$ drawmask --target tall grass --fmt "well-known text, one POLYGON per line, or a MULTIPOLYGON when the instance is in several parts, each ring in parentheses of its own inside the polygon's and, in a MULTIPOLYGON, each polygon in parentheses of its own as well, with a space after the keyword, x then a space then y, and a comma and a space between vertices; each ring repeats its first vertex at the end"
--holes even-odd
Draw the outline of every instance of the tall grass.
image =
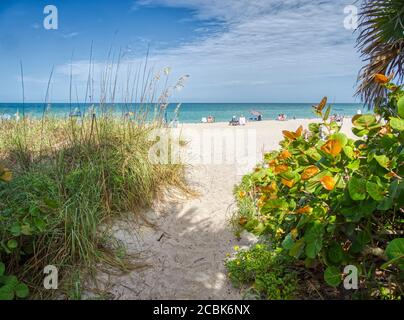
POLYGON ((39 120, 32 120, 24 124, 16 122, 7 123, 2 126, 0 141, 3 161, 7 167, 12 169, 14 176, 11 182, 0 185, 0 211, 7 213, 1 218, 0 239, 5 244, 11 239, 18 239, 18 247, 8 254, 2 254, 1 260, 9 260, 9 270, 15 274, 19 274, 28 282, 34 290, 38 287, 43 276, 42 271, 45 266, 50 264, 58 266, 63 271, 78 265, 87 268, 93 267, 100 262, 107 262, 116 266, 125 267, 122 261, 114 256, 109 244, 104 241, 109 237, 99 227, 109 219, 125 213, 139 215, 143 208, 150 206, 157 193, 169 184, 185 188, 183 166, 178 164, 154 165, 149 161, 148 154, 149 148, 153 142, 148 139, 149 133, 156 126, 121 120, 104 116, 100 118, 84 118, 82 122, 67 120, 47 119, 43 122, 39 120), (41 131, 46 139, 46 148, 37 139, 41 131))
MULTIPOLYGON (((0 183, 0 260, 6 263, 8 273, 13 274, 28 284, 35 298, 47 297, 49 291, 42 290, 43 270, 46 265, 58 266, 62 287, 70 282, 78 269, 88 273, 94 270, 97 264, 104 263, 126 270, 132 266, 117 253, 118 247, 105 226, 113 219, 124 214, 138 216, 150 205, 161 190, 169 185, 186 190, 183 164, 154 165, 149 161, 148 153, 153 141, 148 140, 150 131, 163 126, 162 113, 167 105, 163 101, 169 90, 166 86, 159 100, 154 106, 154 122, 145 122, 149 108, 144 106, 129 116, 121 117, 113 116, 110 110, 114 103, 117 79, 106 71, 101 79, 110 79, 111 87, 106 80, 101 81, 103 96, 99 105, 101 112, 63 119, 53 118, 45 113, 41 119, 29 119, 25 117, 20 121, 2 121, 0 133, 0 161, 13 172, 13 179, 8 183, 0 183), (7 246, 10 241, 17 240, 17 246, 7 246), (106 103, 107 92, 111 92, 111 101, 106 103)), ((142 85, 142 101, 150 101, 147 94, 155 95, 156 86, 152 80, 142 85)), ((134 92, 140 89, 127 87, 127 92, 134 92)), ((89 72, 89 84, 93 76, 89 72)), ((140 78, 138 73, 133 79, 140 78)), ((134 104, 128 103, 128 109, 134 104)))

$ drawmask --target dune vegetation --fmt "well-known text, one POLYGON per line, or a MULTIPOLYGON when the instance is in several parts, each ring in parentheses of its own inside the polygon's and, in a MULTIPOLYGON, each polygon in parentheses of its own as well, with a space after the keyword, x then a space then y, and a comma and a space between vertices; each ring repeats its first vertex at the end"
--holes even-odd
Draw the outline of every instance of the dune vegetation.
POLYGON ((331 105, 326 109, 327 101, 326 97, 314 108, 314 112, 320 119, 318 123, 312 123, 306 131, 301 125, 296 131, 283 131, 284 140, 280 144, 280 150, 266 154, 262 163, 257 166, 254 172, 243 177, 242 182, 234 189, 238 208, 232 221, 238 234, 245 230, 260 236, 260 243, 254 247, 239 251, 226 262, 230 278, 235 286, 246 288, 245 294, 264 299, 402 299, 404 295, 404 231, 403 227, 404 187, 403 183, 404 165, 404 87, 393 82, 403 82, 403 28, 404 14, 402 0, 386 0, 382 1, 364 0, 361 4, 357 34, 357 45, 365 63, 359 73, 357 94, 372 112, 364 115, 358 114, 352 118, 354 140, 342 134, 340 124, 330 119, 331 105))
POLYGON ((51 264, 57 267, 65 289, 69 290, 73 275, 77 275, 78 270, 89 272, 99 263, 106 263, 126 270, 130 265, 121 254, 123 246, 112 238, 109 229, 101 227, 113 218, 128 214, 139 217, 143 209, 149 207, 159 191, 171 184, 181 188, 184 184, 183 165, 153 165, 148 158, 149 148, 153 142, 149 138, 150 131, 161 124, 142 124, 137 121, 124 121, 104 115, 98 118, 94 115, 81 119, 60 120, 47 118, 40 120, 10 121, 3 123, 0 138, 1 154, 0 211, 0 274, 0 298, 25 297, 28 290, 36 297, 50 293, 42 291, 43 271, 45 266, 51 264), (26 283, 18 286, 17 279, 26 283))
POLYGON ((149 132, 162 124, 147 124, 129 120, 116 119, 105 115, 97 117, 91 115, 82 119, 61 120, 46 118, 40 120, 10 121, 2 123, 0 138, 1 153, 0 212, 0 274, 0 298, 25 297, 29 290, 34 298, 50 292, 42 290, 43 268, 50 264, 58 268, 62 286, 69 290, 73 275, 79 270, 89 272, 100 262, 123 269, 130 268, 130 264, 121 253, 123 247, 112 238, 108 228, 102 228, 112 219, 124 214, 141 215, 142 209, 149 207, 159 191, 169 185, 184 186, 183 165, 153 165, 148 158, 149 148, 153 142, 149 140, 149 132))
POLYGON ((307 298, 358 298, 399 299, 403 297, 404 240, 403 235, 404 175, 404 92, 401 86, 391 83, 388 77, 377 74, 374 81, 389 91, 387 102, 374 114, 355 115, 352 119, 353 129, 356 139, 351 139, 341 132, 339 124, 329 119, 331 107, 326 108, 326 97, 313 110, 321 118, 321 122, 310 124, 308 131, 300 127, 295 131, 283 131, 284 139, 280 144, 281 149, 265 155, 264 162, 256 167, 254 172, 245 176, 235 190, 239 210, 233 219, 238 231, 245 230, 259 236, 262 242, 251 249, 238 251, 235 256, 227 261, 230 279, 237 286, 246 286, 255 296, 270 299, 307 298), (325 138, 320 134, 325 131, 325 138))
MULTIPOLYGON (((0 145, 0 299, 28 298, 37 299, 50 297, 55 290, 44 290, 44 267, 54 265, 58 271, 58 296, 64 298, 78 298, 81 293, 81 278, 93 276, 98 265, 103 264, 126 271, 134 267, 125 252, 125 246, 113 237, 109 227, 113 224, 114 219, 124 217, 141 218, 146 208, 150 207, 156 198, 161 198, 162 191, 169 186, 185 191, 184 166, 180 164, 154 164, 149 156, 150 147, 157 141, 150 132, 166 126, 163 119, 170 95, 184 85, 185 77, 181 77, 173 86, 168 86, 168 67, 155 75, 147 69, 147 60, 136 74, 127 73, 126 85, 123 89, 126 114, 121 114, 116 110, 114 101, 118 87, 119 62, 108 60, 101 74, 100 89, 100 104, 94 105, 89 97, 94 97, 93 67, 89 71, 86 96, 88 110, 66 118, 54 117, 47 111, 49 84, 42 118, 31 118, 24 114, 21 119, 1 120, 0 145), (164 86, 159 85, 163 78, 164 86)), ((73 85, 73 77, 70 76, 70 89, 73 85)))

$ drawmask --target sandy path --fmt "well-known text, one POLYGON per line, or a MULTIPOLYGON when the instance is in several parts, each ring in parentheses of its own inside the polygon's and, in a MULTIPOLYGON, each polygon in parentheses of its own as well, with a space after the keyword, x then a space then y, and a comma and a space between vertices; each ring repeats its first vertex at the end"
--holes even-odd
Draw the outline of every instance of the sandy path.
MULTIPOLYGON (((127 231, 119 230, 116 235, 125 243, 130 253, 142 252, 142 262, 146 262, 149 267, 121 276, 108 277, 108 290, 114 299, 242 299, 240 292, 229 284, 224 265, 225 253, 232 252, 234 244, 241 246, 250 244, 255 240, 246 235, 238 242, 229 225, 229 218, 234 208, 234 199, 232 192, 234 186, 242 177, 236 173, 236 164, 223 163, 221 164, 192 165, 188 170, 187 176, 189 184, 200 192, 200 196, 192 199, 171 201, 149 212, 149 217, 155 224, 154 228, 144 226, 135 231, 131 228, 127 231)), ((281 130, 295 130, 301 123, 306 127, 311 120, 292 120, 287 122, 267 121, 259 123, 250 123, 245 127, 236 130, 255 130, 256 143, 253 163, 260 160, 263 152, 276 148, 282 136, 281 130)), ((188 128, 200 132, 206 129, 229 129, 228 124, 195 125, 190 124, 182 126, 186 137, 188 128)), ((346 133, 350 133, 350 121, 346 121, 342 130, 346 133)), ((195 146, 197 140, 192 140, 190 147, 195 146)), ((190 152, 187 157, 195 155, 190 152)))
POLYGON ((233 252, 233 245, 246 245, 250 242, 246 238, 238 242, 229 225, 229 219, 234 201, 232 190, 237 180, 233 173, 234 166, 217 165, 213 166, 196 166, 189 169, 187 175, 191 186, 200 192, 200 196, 187 200, 170 202, 150 213, 149 218, 157 225, 153 228, 143 226, 135 236, 121 230, 117 235, 128 247, 130 252, 142 252, 143 261, 150 265, 142 270, 137 270, 120 277, 113 277, 109 279, 110 286, 109 291, 115 298, 124 299, 241 299, 240 293, 230 285, 226 279, 226 271, 224 265, 224 259, 227 252, 233 252))

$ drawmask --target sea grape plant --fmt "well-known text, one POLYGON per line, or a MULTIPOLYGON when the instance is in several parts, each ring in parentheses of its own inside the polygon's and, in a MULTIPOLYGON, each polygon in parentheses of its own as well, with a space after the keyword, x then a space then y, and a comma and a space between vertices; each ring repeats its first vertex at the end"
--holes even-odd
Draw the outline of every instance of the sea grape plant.
MULTIPOLYGON (((12 275, 6 275, 6 265, 0 260, 0 300, 11 300, 15 298, 25 298, 29 295, 29 290, 27 286, 23 283, 18 280, 16 276, 12 275)), ((8 169, 1 165, 0 166, 0 183, 10 182, 12 178, 12 172, 8 169)), ((8 247, 18 246, 15 240, 7 243, 8 247)), ((0 255, 2 250, 0 248, 0 255)), ((0 218, 0 224, 2 221, 0 218)))
POLYGON ((8 169, 7 168, 0 164, 0 181, 7 182, 9 182, 11 180, 12 176, 12 172, 8 169))
POLYGON ((29 290, 26 284, 22 283, 23 282, 18 281, 17 277, 13 275, 5 275, 5 264, 0 261, 0 300, 12 300, 16 298, 26 298, 29 294, 29 290))
POLYGON ((404 269, 404 239, 400 238, 403 228, 404 185, 403 181, 404 169, 404 92, 402 87, 391 83, 389 78, 379 74, 375 79, 389 91, 388 99, 389 113, 362 114, 352 117, 353 130, 357 139, 352 139, 340 131, 342 126, 330 118, 331 107, 326 108, 328 102, 325 97, 313 110, 321 119, 321 123, 311 123, 307 131, 301 126, 295 131, 283 131, 284 139, 280 142, 281 149, 266 154, 263 163, 257 166, 254 172, 243 177, 241 184, 235 188, 235 192, 240 210, 236 220, 238 225, 247 230, 268 239, 276 247, 282 247, 287 254, 298 260, 303 260, 307 268, 320 266, 324 271, 324 279, 329 285, 338 286, 343 280, 343 266, 356 265, 364 281, 379 267, 404 269))

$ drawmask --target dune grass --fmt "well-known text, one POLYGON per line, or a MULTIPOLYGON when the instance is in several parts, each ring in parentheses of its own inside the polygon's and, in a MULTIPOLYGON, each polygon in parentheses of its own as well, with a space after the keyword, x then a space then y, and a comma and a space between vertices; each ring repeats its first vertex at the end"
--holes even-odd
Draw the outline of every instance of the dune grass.
POLYGON ((184 166, 179 164, 153 165, 147 156, 153 141, 148 140, 151 129, 161 126, 160 122, 150 123, 113 117, 107 114, 99 116, 94 114, 82 118, 54 119, 47 117, 37 120, 8 121, 1 124, 0 137, 0 158, 3 164, 13 172, 13 178, 7 183, 0 183, 0 260, 6 264, 8 273, 16 276, 30 287, 31 297, 40 298, 48 296, 51 292, 42 289, 43 270, 46 265, 55 265, 58 269, 63 288, 68 289, 77 270, 92 271, 98 263, 104 263, 123 269, 131 268, 119 252, 119 246, 113 239, 106 228, 101 228, 114 218, 126 214, 141 216, 142 209, 149 207, 161 189, 170 185, 184 189, 184 166))

